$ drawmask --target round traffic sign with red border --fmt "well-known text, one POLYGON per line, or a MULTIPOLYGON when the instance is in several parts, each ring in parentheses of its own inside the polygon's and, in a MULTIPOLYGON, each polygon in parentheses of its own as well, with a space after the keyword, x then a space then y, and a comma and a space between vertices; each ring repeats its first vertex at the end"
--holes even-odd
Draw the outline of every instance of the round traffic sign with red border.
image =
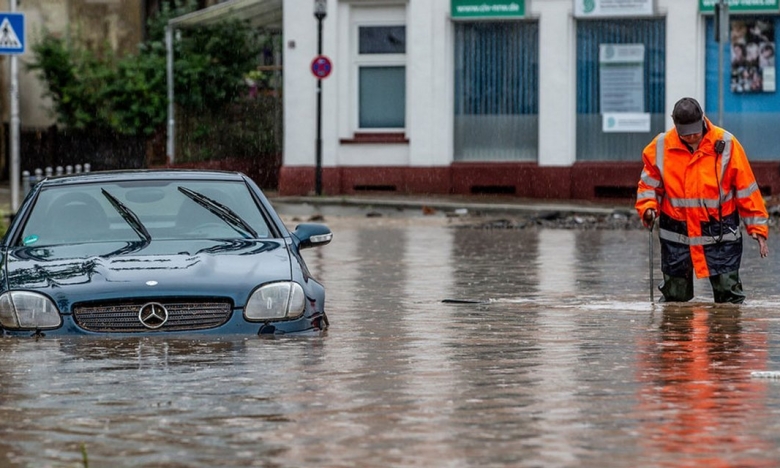
POLYGON ((329 58, 323 55, 320 55, 315 57, 311 64, 311 70, 315 77, 319 79, 323 79, 327 77, 331 73, 332 69, 332 64, 329 58))

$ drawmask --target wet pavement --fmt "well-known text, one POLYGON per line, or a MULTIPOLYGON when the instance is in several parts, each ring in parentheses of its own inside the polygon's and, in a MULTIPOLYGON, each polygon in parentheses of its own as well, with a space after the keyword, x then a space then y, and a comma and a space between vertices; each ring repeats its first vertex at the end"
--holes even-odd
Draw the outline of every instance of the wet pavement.
MULTIPOLYGON (((337 467, 392 466, 494 467, 777 466, 780 462, 780 323, 779 236, 770 237, 770 258, 760 260, 755 242, 746 242, 742 273, 749 301, 741 306, 714 306, 707 281, 696 283, 696 299, 687 304, 650 304, 648 232, 640 229, 488 229, 491 220, 520 217, 519 211, 463 215, 461 206, 393 206, 359 203, 353 206, 275 200, 287 224, 322 219, 335 233, 331 245, 303 252, 313 275, 325 283, 331 328, 321 336, 232 339, 0 339, 0 466, 82 466, 85 453, 91 467, 141 466, 170 467, 254 466, 337 467)), ((655 278, 661 277, 655 257, 655 278)))

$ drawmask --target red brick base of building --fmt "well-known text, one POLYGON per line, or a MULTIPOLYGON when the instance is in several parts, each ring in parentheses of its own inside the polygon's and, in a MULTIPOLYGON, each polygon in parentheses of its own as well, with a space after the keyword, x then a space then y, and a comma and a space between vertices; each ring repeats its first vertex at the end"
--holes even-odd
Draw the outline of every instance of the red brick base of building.
MULTIPOLYGON (((635 197, 637 184, 642 168, 641 162, 578 162, 571 166, 563 167, 542 167, 535 163, 453 163, 450 167, 328 167, 322 169, 322 192, 326 195, 346 195, 370 192, 386 192, 402 194, 489 194, 512 195, 524 198, 593 200, 630 199, 635 197)), ((309 195, 315 192, 315 168, 311 166, 284 166, 280 169, 278 190, 280 195, 309 195)), ((766 196, 780 194, 780 162, 755 162, 751 164, 762 192, 766 196)))

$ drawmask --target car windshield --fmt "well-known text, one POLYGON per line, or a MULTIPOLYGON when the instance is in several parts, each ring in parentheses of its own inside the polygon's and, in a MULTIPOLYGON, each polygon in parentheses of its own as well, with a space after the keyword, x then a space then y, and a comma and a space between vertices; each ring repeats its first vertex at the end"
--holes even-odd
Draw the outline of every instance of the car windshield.
POLYGON ((269 226, 246 185, 238 181, 169 180, 149 180, 145 181, 98 183, 71 185, 53 185, 42 189, 22 230, 20 245, 44 246, 71 243, 117 241, 145 243, 154 240, 197 239, 232 239, 265 238, 270 236, 269 226))

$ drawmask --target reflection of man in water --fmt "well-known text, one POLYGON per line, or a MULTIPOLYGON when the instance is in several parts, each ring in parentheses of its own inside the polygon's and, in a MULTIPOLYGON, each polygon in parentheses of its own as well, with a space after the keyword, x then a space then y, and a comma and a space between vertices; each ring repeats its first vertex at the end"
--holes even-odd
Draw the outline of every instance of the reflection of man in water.
POLYGON ((766 326, 752 323, 751 327, 760 329, 749 333, 743 329, 740 311, 731 307, 713 308, 666 305, 657 328, 647 335, 640 362, 640 414, 644 415, 637 440, 645 447, 648 459, 661 462, 647 464, 655 466, 768 466, 763 457, 776 450, 773 435, 764 429, 767 399, 765 383, 750 379, 749 371, 766 369, 767 359, 766 326))

